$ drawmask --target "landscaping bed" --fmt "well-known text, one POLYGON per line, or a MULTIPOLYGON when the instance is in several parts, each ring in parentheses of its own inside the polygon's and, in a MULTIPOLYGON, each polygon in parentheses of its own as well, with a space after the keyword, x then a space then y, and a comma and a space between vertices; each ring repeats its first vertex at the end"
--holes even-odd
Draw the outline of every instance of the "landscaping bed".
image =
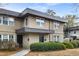
POLYGON ((57 51, 38 51, 40 52, 36 51, 31 51, 25 56, 79 56, 79 48, 74 48, 76 49, 69 49, 57 51))
POLYGON ((55 56, 64 56, 64 55, 68 56, 72 55, 70 56, 74 55, 72 56, 77 55, 79 55, 79 41, 77 41, 73 40, 75 41, 63 42, 45 42, 41 43, 43 42, 35 43, 31 44, 30 47, 31 52, 30 52, 26 55, 30 56, 34 56, 32 55, 37 56, 41 56, 39 55, 44 56, 42 55, 50 56, 54 55, 55 56))
POLYGON ((23 50, 21 48, 17 48, 17 49, 12 51, 8 50, 0 50, 0 56, 7 56, 17 53, 17 52, 23 50))

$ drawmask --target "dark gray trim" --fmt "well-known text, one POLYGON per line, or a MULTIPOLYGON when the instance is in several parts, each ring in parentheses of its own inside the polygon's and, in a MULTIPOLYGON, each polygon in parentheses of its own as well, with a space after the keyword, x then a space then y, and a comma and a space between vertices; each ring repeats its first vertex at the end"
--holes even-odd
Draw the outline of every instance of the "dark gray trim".
POLYGON ((4 9, 0 8, 0 14, 5 15, 15 16, 16 17, 20 17, 19 14, 21 13, 17 12, 16 12, 4 9))
POLYGON ((28 8, 24 10, 21 14, 21 16, 23 16, 27 14, 30 14, 39 16, 53 20, 62 22, 66 22, 68 21, 63 18, 55 16, 51 16, 46 13, 45 13, 31 9, 28 8))
POLYGON ((15 33, 49 33, 47 34, 51 33, 51 34, 55 32, 52 30, 42 29, 32 28, 24 27, 15 31, 17 32, 15 33))
POLYGON ((42 17, 52 20, 62 22, 68 22, 64 19, 56 16, 51 16, 46 13, 41 12, 39 11, 33 10, 28 8, 26 9, 21 13, 8 10, 0 8, 0 14, 13 16, 18 17, 24 17, 27 13, 27 15, 30 14, 42 17))
POLYGON ((71 27, 67 29, 70 31, 75 30, 79 30, 79 26, 74 26, 76 27, 71 27))

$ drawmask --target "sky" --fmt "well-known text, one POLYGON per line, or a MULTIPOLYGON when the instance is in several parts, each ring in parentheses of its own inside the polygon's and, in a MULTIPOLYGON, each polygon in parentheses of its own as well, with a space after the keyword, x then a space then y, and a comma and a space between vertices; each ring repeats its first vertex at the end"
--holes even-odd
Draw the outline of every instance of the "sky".
POLYGON ((74 12, 72 12, 74 9, 74 4, 72 3, 9 3, 5 4, 4 3, 1 7, 0 5, 0 8, 2 8, 14 11, 21 12, 25 9, 28 8, 29 8, 40 11, 45 12, 48 10, 46 9, 50 9, 55 11, 57 16, 64 16, 68 14, 74 14, 74 12))

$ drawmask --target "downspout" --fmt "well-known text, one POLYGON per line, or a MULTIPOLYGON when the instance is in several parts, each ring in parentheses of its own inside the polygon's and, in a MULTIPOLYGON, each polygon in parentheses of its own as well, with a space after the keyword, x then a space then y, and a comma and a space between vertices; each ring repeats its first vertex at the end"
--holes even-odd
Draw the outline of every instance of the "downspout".
MULTIPOLYGON (((50 19, 49 21, 49 32, 50 30, 50 19)), ((50 41, 50 32, 49 34, 49 43, 50 41)))

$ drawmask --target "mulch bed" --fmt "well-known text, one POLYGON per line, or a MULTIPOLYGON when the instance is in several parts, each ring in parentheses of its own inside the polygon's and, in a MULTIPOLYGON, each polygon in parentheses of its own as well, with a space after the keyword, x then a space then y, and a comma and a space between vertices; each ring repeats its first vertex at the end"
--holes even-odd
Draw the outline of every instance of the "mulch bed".
POLYGON ((30 51, 26 56, 79 56, 79 48, 75 48, 77 49, 69 49, 57 51, 53 51, 41 52, 34 52, 30 51))
POLYGON ((4 50, 0 50, 0 56, 8 56, 13 54, 23 49, 19 48, 16 48, 18 49, 12 51, 4 50))

